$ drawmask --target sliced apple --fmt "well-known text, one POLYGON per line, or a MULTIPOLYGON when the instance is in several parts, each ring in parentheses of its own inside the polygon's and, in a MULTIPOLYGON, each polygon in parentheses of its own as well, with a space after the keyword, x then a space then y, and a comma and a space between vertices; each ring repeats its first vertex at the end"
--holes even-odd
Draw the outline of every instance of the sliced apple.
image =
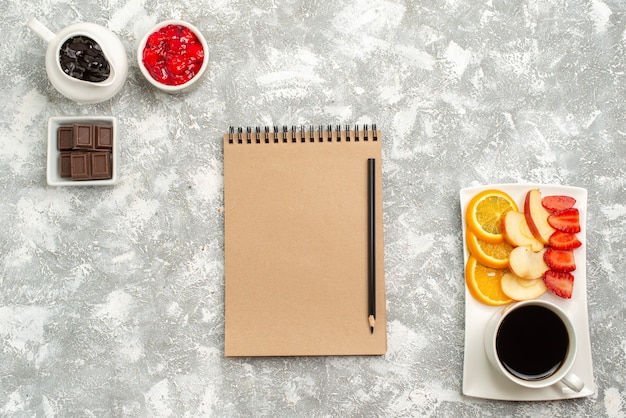
POLYGON ((537 252, 532 251, 530 247, 526 246, 513 248, 509 256, 509 268, 515 275, 523 279, 532 280, 541 278, 543 275, 549 268, 544 259, 545 248, 537 252))
POLYGON ((548 244, 548 240, 555 230, 548 222, 548 217, 550 214, 547 209, 543 206, 541 192, 537 189, 531 189, 526 195, 524 203, 524 214, 530 231, 534 237, 545 245, 548 244))
POLYGON ((510 298, 518 301, 525 300, 534 299, 544 294, 548 290, 544 282, 543 278, 541 278, 530 280, 521 278, 510 272, 506 272, 501 279, 501 283, 502 291, 510 298))
POLYGON ((544 248, 544 244, 535 238, 530 231, 524 214, 517 211, 509 211, 504 214, 502 222, 502 233, 506 242, 515 247, 524 246, 529 246, 531 250, 537 252, 544 248))

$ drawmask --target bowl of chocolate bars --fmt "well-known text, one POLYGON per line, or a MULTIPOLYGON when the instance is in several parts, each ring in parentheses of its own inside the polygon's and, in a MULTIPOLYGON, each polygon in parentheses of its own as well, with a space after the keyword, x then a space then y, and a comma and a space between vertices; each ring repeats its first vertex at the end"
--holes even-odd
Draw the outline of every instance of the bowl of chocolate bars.
POLYGON ((84 116, 71 116, 69 117, 50 117, 48 125, 47 173, 47 184, 53 186, 109 186, 119 183, 119 145, 117 139, 117 127, 116 118, 112 117, 84 116))

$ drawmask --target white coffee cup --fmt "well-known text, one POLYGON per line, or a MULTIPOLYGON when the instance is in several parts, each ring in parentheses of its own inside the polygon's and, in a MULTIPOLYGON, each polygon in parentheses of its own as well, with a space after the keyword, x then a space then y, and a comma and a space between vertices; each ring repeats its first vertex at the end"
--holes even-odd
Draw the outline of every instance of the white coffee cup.
POLYGON ((575 329, 572 322, 562 309, 550 302, 542 300, 529 300, 512 304, 500 310, 490 319, 485 332, 484 342, 486 354, 491 364, 500 374, 516 384, 529 388, 542 388, 561 382, 574 391, 579 392, 583 389, 584 383, 580 378, 571 372, 576 356, 578 343, 575 329))

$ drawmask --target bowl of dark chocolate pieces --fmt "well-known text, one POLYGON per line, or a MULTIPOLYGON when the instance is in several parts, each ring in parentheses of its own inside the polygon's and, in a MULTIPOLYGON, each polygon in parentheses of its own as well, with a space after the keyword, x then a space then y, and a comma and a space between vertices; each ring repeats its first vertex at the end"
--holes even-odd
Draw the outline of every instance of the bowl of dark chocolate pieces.
POLYGON ((47 173, 47 184, 53 186, 109 186, 117 184, 119 180, 119 145, 117 139, 117 127, 116 118, 112 117, 84 116, 71 116, 69 117, 50 117, 48 125, 47 173))
POLYGON ((47 44, 45 64, 49 80, 56 89, 66 97, 79 103, 98 103, 109 99, 121 90, 127 77, 128 69, 127 55, 124 46, 120 40, 114 33, 102 26, 87 22, 75 23, 67 26, 55 34, 35 18, 31 18, 26 24, 47 44))

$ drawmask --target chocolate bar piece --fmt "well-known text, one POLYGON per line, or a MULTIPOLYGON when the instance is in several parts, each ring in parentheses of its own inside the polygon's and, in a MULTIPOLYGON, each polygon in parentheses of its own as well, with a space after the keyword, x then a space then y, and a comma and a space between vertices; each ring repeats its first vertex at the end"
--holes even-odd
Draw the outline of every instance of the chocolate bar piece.
POLYGON ((71 155, 71 176, 72 180, 89 180, 91 177, 91 160, 88 153, 84 152, 72 152, 71 155))
POLYGON ((95 149, 106 149, 111 150, 113 146, 113 139, 112 126, 104 126, 97 125, 95 128, 95 149))
POLYGON ((68 151, 64 151, 60 153, 59 160, 59 173, 61 178, 67 178, 71 177, 71 157, 72 153, 68 151))
POLYGON ((89 153, 91 161, 90 163, 91 171, 91 179, 108 179, 112 178, 112 170, 110 154, 109 152, 92 152, 89 153))
POLYGON ((73 124, 73 149, 94 149, 95 142, 94 137, 94 125, 73 124))
POLYGON ((69 150, 73 149, 73 128, 70 126, 62 126, 58 128, 57 135, 58 139, 57 144, 58 149, 62 151, 69 150))

